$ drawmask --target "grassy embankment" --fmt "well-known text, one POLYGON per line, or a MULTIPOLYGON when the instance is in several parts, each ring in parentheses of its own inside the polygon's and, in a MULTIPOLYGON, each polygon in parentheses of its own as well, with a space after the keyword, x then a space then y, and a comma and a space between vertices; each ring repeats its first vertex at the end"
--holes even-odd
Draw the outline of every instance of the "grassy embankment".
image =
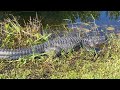
MULTIPOLYGON (((30 57, 21 58, 18 60, 11 61, 5 60, 0 60, 0 78, 3 79, 31 79, 43 78, 58 79, 93 79, 116 78, 120 78, 120 39, 117 39, 114 35, 114 38, 111 38, 109 42, 105 47, 104 45, 102 51, 95 56, 94 55, 91 51, 91 53, 86 51, 85 49, 80 49, 79 51, 66 54, 62 53, 64 54, 59 58, 59 57, 53 59, 51 56, 45 57, 47 56, 41 56, 41 58, 39 59, 35 59, 33 58, 37 55, 28 56, 30 57)), ((20 25, 16 19, 14 18, 13 20, 7 19, 6 21, 2 22, 3 26, 1 26, 1 30, 0 35, 1 35, 2 43, 1 48, 17 48, 29 46, 42 43, 45 41, 47 41, 47 39, 49 35, 46 34, 42 35, 39 33, 42 28, 42 24, 36 20, 36 19, 32 21, 30 20, 29 24, 25 24, 25 26, 24 27, 20 26, 20 25), (4 27, 4 31, 3 29, 4 27)))

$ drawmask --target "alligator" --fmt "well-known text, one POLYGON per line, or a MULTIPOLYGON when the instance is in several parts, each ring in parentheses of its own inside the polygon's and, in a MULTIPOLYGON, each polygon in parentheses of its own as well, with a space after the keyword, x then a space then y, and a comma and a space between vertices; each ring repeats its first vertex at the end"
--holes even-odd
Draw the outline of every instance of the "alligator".
POLYGON ((55 38, 56 39, 48 40, 49 41, 42 43, 44 44, 35 45, 28 48, 12 49, 0 49, 0 59, 4 59, 13 60, 20 59, 18 58, 23 57, 28 55, 32 55, 34 53, 38 54, 43 53, 45 53, 51 51, 51 50, 55 52, 55 56, 59 56, 60 55, 62 50, 64 50, 66 54, 69 50, 70 49, 76 50, 82 47, 86 47, 88 51, 88 48, 96 48, 97 46, 98 45, 103 43, 106 42, 107 38, 104 34, 104 36, 92 36, 88 34, 89 37, 81 37, 80 34, 79 30, 78 32, 77 32, 71 32, 64 36, 55 38))

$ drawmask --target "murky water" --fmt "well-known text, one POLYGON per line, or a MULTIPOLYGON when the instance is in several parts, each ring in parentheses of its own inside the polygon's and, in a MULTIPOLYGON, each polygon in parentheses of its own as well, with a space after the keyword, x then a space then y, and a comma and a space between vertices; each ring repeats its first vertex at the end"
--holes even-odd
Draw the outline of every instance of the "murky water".
MULTIPOLYGON (((6 15, 11 14, 15 16, 19 17, 19 19, 22 25, 23 23, 23 19, 27 21, 28 21, 31 15, 32 18, 36 17, 36 13, 40 19, 41 19, 44 26, 46 26, 46 24, 53 25, 59 25, 67 22, 66 19, 71 19, 72 23, 76 22, 80 23, 78 22, 89 22, 93 21, 93 18, 91 16, 92 14, 95 20, 95 22, 99 27, 100 25, 99 29, 107 29, 112 32, 114 29, 115 31, 115 33, 120 33, 120 12, 118 11, 36 11, 38 12, 34 11, 28 11, 30 12, 24 11, 18 11, 16 12, 10 11, 8 12, 0 12, 0 19, 2 19, 6 17, 6 15), (79 19, 75 19, 77 18, 79 17, 79 19)), ((68 23, 70 23, 69 21, 68 23)))

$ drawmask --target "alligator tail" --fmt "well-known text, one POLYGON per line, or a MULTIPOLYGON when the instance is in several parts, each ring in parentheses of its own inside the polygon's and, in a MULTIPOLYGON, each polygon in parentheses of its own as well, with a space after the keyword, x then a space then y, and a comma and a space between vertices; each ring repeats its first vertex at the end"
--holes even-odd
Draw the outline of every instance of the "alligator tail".
POLYGON ((41 44, 40 45, 36 45, 32 47, 28 48, 20 49, 0 49, 0 59, 4 59, 13 60, 19 59, 19 58, 24 56, 31 55, 34 53, 40 53, 44 52, 44 47, 43 46, 45 45, 41 44))

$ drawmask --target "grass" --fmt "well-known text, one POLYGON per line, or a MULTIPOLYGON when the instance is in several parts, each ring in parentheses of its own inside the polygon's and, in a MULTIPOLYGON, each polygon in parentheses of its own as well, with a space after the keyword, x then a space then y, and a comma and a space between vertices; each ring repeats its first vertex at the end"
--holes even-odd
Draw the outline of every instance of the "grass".
MULTIPOLYGON (((108 44, 103 46, 101 52, 95 55, 94 56, 93 52, 88 52, 84 49, 80 49, 79 51, 75 52, 70 52, 67 54, 61 53, 64 54, 60 57, 54 58, 54 59, 50 56, 43 56, 42 55, 40 59, 34 59, 35 55, 29 56, 24 58, 20 58, 19 60, 12 61, 4 60, 0 59, 0 78, 3 79, 116 79, 120 78, 120 39, 119 39, 114 36, 113 35, 108 43, 108 44)), ((49 35, 47 34, 43 34, 43 35, 39 33, 42 29, 42 24, 35 19, 34 20, 30 20, 30 22, 23 27, 18 23, 15 17, 12 20, 8 18, 5 22, 1 22, 3 26, 1 26, 1 33, 0 33, 2 41, 1 48, 14 48, 12 49, 23 47, 27 47, 33 45, 42 43, 48 39, 49 35)))

